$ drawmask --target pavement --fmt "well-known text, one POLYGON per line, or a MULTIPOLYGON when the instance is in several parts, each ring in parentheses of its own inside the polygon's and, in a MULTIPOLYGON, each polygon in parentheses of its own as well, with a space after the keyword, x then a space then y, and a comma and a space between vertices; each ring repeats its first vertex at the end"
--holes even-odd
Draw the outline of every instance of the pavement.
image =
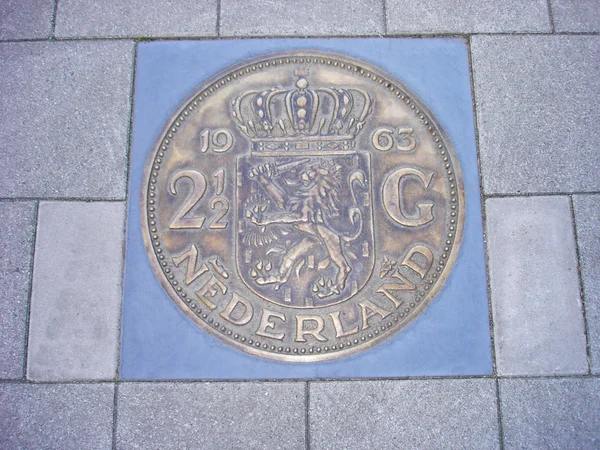
POLYGON ((153 0, 33 0, 0 2, 0 448, 108 449, 149 448, 600 448, 600 155, 597 136, 600 132, 600 1, 596 0, 421 0, 358 0, 353 2, 220 0, 165 2, 153 0), (222 381, 120 381, 119 364, 127 192, 136 58, 139 42, 152 40, 305 37, 453 37, 464 41, 469 51, 483 207, 493 363, 493 375, 386 379, 222 381))

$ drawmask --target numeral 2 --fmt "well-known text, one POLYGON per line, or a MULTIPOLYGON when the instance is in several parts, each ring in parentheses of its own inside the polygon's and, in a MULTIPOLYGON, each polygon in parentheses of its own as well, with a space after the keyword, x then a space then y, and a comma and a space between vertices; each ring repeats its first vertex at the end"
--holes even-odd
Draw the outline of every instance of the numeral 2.
MULTIPOLYGON (((202 227, 206 219, 206 216, 186 217, 202 198, 206 192, 207 185, 207 181, 205 176, 197 170, 190 169, 180 171, 174 174, 170 183, 170 193, 177 196, 177 185, 179 180, 183 178, 189 179, 192 183, 192 190, 182 206, 169 225, 169 229, 198 229, 202 227)), ((221 221, 229 211, 229 203, 225 198, 217 197, 212 199, 209 207, 217 212, 209 225, 209 229, 224 229, 228 226, 228 221, 221 221)), ((223 174, 217 178, 217 192, 221 193, 223 189, 223 174)))

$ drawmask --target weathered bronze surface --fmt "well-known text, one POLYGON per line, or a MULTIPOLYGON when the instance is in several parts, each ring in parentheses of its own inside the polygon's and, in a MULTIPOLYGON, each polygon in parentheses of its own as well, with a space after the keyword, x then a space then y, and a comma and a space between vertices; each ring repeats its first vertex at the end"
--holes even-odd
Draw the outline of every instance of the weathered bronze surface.
POLYGON ((305 362, 329 360, 359 352, 391 336, 419 314, 441 288, 455 260, 461 240, 465 206, 461 172, 451 143, 422 103, 400 83, 377 68, 340 54, 303 51, 267 55, 240 63, 199 86, 168 123, 147 162, 142 200, 142 225, 146 246, 154 271, 175 303, 205 330, 233 346, 254 355, 282 361, 305 362))

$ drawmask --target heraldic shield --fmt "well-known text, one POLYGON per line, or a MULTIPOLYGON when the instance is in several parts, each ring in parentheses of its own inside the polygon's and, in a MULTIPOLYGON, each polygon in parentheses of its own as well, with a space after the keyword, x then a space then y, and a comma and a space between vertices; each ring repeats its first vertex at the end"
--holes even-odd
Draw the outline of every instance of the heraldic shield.
POLYGON ((369 155, 358 151, 331 155, 326 153, 293 153, 300 156, 247 156, 238 158, 238 176, 237 265, 240 276, 249 288, 264 299, 290 307, 322 307, 342 302, 358 292, 368 281, 374 266, 373 216, 372 212, 369 155))

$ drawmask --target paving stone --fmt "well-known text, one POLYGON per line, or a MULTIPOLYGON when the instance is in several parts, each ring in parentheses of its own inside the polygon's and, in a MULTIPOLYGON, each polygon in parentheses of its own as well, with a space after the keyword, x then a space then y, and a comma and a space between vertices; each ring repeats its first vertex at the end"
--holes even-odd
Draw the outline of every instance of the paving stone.
POLYGON ((92 0, 61 0, 58 4, 56 23, 56 36, 61 37, 116 37, 139 36, 149 37, 204 36, 216 36, 217 16, 217 0, 204 0, 200 2, 189 0, 166 3, 158 0, 114 0, 106 2, 100 2, 92 0))
POLYGON ((559 32, 596 32, 600 31, 600 0, 551 0, 551 6, 554 20, 555 30, 559 32))
POLYGON ((136 70, 134 123, 132 141, 124 295, 120 378, 127 380, 253 379, 372 378, 411 376, 436 376, 483 375, 492 373, 489 319, 477 157, 475 144, 467 45, 463 39, 272 39, 149 42, 139 44, 136 70), (404 81, 432 110, 454 143, 460 143, 456 148, 462 167, 466 200, 466 221, 460 252, 442 292, 419 317, 387 342, 348 358, 311 364, 285 363, 254 357, 229 346, 205 331, 186 316, 169 297, 153 271, 143 243, 139 200, 143 183, 143 171, 151 148, 171 111, 203 80, 241 59, 260 54, 302 48, 341 52, 373 63, 404 81))
POLYGON ((11 39, 27 39, 46 38, 50 37, 52 29, 52 16, 55 4, 55 0, 44 0, 10 1, 0 1, 0 40, 11 39))
POLYGON ((351 2, 323 2, 319 0, 307 0, 300 2, 283 2, 276 0, 249 1, 245 0, 221 0, 221 36, 280 35, 381 35, 384 31, 383 2, 376 0, 358 0, 351 2))
POLYGON ((444 380, 341 382, 310 383, 310 408, 309 412, 311 449, 416 448, 499 448, 495 382, 490 379, 466 379, 458 380, 446 379, 444 380))
POLYGON ((569 201, 567 197, 490 198, 486 202, 489 264, 497 365, 498 373, 502 375, 534 375, 586 373, 588 369, 583 317, 579 289, 577 261, 569 201))
POLYGON ((193 448, 214 449, 271 448, 304 449, 305 433, 304 383, 121 383, 118 390, 118 402, 117 449, 139 448, 150 449, 188 449, 193 448))
POLYGON ((37 236, 31 304, 27 375, 29 379, 41 381, 81 379, 113 379, 116 375, 121 299, 124 213, 124 204, 115 202, 82 203, 78 202, 42 202, 39 207, 37 236))
POLYGON ((597 150, 597 136, 600 131, 600 123, 595 118, 600 116, 600 103, 594 100, 600 96, 600 85, 597 81, 600 70, 600 36, 474 36, 471 42, 478 121, 480 153, 484 192, 489 193, 587 192, 600 190, 600 154, 597 150))
POLYGON ((600 378, 565 378, 563 379, 510 379, 500 380, 500 398, 505 448, 584 449, 599 448, 600 441, 600 378))
POLYGON ((113 413, 114 389, 113 384, 27 384, 5 383, 0 386, 0 448, 7 449, 88 449, 111 449, 113 413))
POLYGON ((546 0, 486 0, 474 2, 467 0, 425 0, 417 2, 406 0, 386 0, 387 33, 484 33, 507 32, 547 32, 551 31, 548 9, 546 0))
POLYGON ((31 273, 30 265, 33 249, 35 204, 31 202, 1 202, 0 207, 0 336, 0 378, 21 378, 23 374, 23 366, 25 355, 26 325, 27 317, 28 295, 31 273))
POLYGON ((0 178, 0 197, 83 197, 124 198, 126 182, 127 138, 129 118, 133 46, 131 42, 65 41, 59 42, 25 42, 0 44, 0 178))
POLYGON ((600 195, 578 195, 573 197, 573 203, 575 215, 578 245, 581 265, 582 285, 583 285, 588 335, 591 357, 591 369, 593 373, 600 373, 600 249, 600 195))

